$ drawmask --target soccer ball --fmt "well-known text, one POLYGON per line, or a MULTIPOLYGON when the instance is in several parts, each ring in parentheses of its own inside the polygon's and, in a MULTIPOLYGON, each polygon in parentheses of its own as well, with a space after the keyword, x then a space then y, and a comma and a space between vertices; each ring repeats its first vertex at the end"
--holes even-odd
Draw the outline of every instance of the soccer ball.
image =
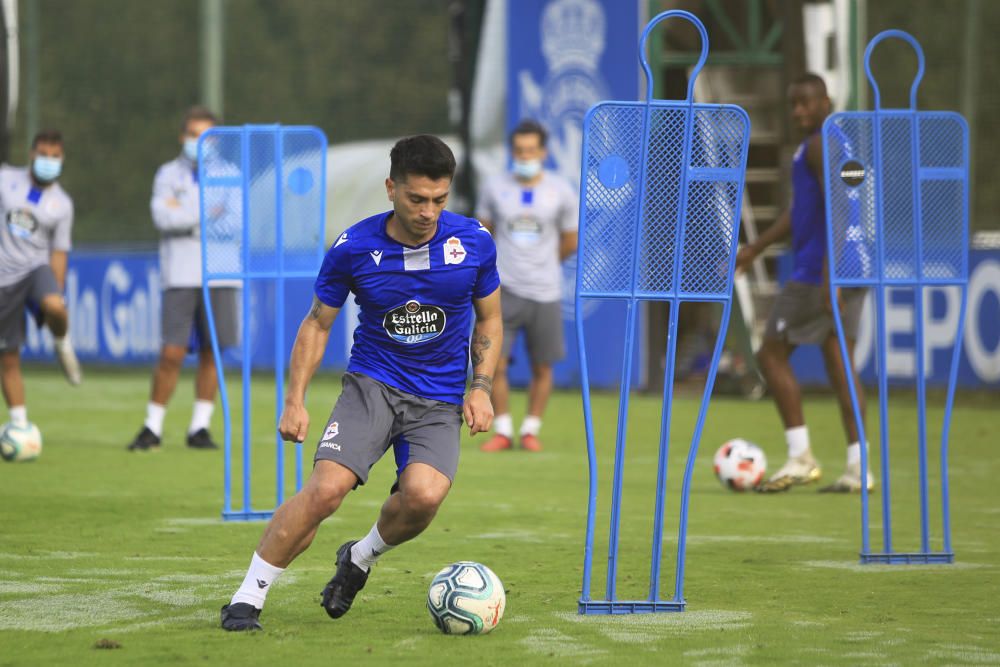
POLYGON ((494 629, 503 616, 506 600, 502 583, 489 568, 479 563, 468 561, 460 561, 445 567, 432 580, 428 594, 427 606, 435 624, 444 634, 486 634, 494 629))
POLYGON ((758 446, 738 438, 726 442, 717 451, 714 456, 713 463, 714 472, 723 485, 735 491, 744 491, 752 489, 760 483, 764 476, 766 469, 766 458, 764 453, 758 446))
POLYGON ((42 438, 39 429, 34 424, 30 423, 26 426, 17 426, 13 424, 6 424, 0 427, 0 457, 9 462, 33 461, 39 457, 42 447, 42 438))

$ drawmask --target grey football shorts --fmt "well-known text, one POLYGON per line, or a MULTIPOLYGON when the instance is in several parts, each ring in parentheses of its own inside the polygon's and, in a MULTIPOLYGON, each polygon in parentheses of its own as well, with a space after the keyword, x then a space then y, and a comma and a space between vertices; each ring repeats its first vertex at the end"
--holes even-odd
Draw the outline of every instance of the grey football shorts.
POLYGON ((393 446, 397 467, 397 478, 408 464, 419 462, 429 465, 453 481, 458 467, 460 430, 462 422, 462 406, 425 398, 402 391, 359 373, 346 372, 342 380, 343 389, 318 443, 314 461, 327 460, 341 464, 356 474, 359 484, 364 484, 373 465, 393 446))
POLYGON ((19 350, 25 339, 25 308, 29 303, 39 307, 44 297, 50 294, 62 294, 49 264, 45 264, 37 267, 18 282, 0 288, 0 351, 19 350))
MULTIPOLYGON (((192 329, 197 323, 197 348, 207 348, 211 346, 207 312, 204 306, 202 288, 169 288, 163 291, 161 324, 162 344, 186 347, 192 342, 192 329)), ((237 301, 238 288, 219 287, 210 289, 211 304, 220 348, 232 347, 238 344, 237 301)))
MULTIPOLYGON (((832 315, 824 307, 825 300, 823 286, 792 281, 788 281, 777 298, 766 325, 765 338, 783 340, 793 345, 810 344, 821 345, 830 334, 837 335, 832 315)), ((841 314, 845 334, 848 339, 856 340, 863 306, 867 290, 863 288, 843 288, 841 292, 842 309, 841 314)))
POLYGON ((501 303, 504 332, 502 351, 502 358, 509 358, 513 343, 519 331, 524 330, 529 359, 534 364, 552 365, 563 358, 565 354, 561 306, 560 301, 548 302, 539 302, 521 297, 501 288, 501 303))

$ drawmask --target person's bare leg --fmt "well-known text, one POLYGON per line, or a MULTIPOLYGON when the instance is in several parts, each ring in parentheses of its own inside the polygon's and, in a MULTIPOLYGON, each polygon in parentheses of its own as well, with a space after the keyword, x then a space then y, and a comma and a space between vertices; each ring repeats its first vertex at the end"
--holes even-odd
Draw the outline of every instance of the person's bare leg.
POLYGON ((793 486, 809 483, 820 479, 821 471, 812 454, 803 413, 801 390, 790 364, 790 357, 796 346, 778 339, 768 338, 763 343, 757 355, 758 363, 771 391, 785 430, 785 438, 788 451, 788 458, 783 466, 757 487, 762 492, 785 492, 793 486))
POLYGON ((541 428, 543 415, 552 390, 553 382, 552 365, 532 363, 532 378, 529 385, 528 398, 528 409, 519 431, 521 447, 528 451, 537 452, 542 450, 542 445, 538 437, 541 428))
POLYGON ((0 384, 5 401, 8 408, 25 406, 25 393, 20 364, 20 354, 19 349, 0 351, 0 384))
MULTIPOLYGON (((835 334, 831 334, 822 345, 824 360, 828 376, 837 396, 843 426, 847 441, 845 473, 831 484, 820 491, 846 493, 861 491, 862 486, 861 469, 861 443, 850 395, 850 387, 849 382, 853 382, 857 395, 863 426, 865 418, 865 403, 864 394, 858 377, 853 365, 845 369, 838 340, 835 334)), ((867 486, 870 491, 874 486, 874 477, 869 469, 867 479, 867 486)), ((847 340, 849 358, 853 359, 854 340, 847 340)))
POLYGON ((319 460, 307 482, 299 492, 284 502, 275 512, 264 531, 256 550, 260 558, 275 567, 285 568, 310 545, 321 522, 334 513, 357 482, 355 474, 346 467, 330 461, 319 460))
POLYGON ((757 354, 757 360, 772 395, 785 429, 803 426, 805 422, 802 405, 801 390, 792 370, 789 360, 795 347, 781 340, 770 338, 765 340, 757 354))
POLYGON ((395 546, 412 539, 424 531, 431 522, 450 490, 451 482, 447 477, 429 465, 421 463, 413 463, 406 466, 399 480, 399 491, 390 495, 383 505, 377 524, 378 530, 383 540, 389 545, 395 546))
POLYGON ((214 402, 218 388, 218 379, 213 352, 211 348, 207 347, 200 350, 199 355, 195 386, 195 396, 197 400, 214 402))
POLYGON ((45 323, 55 338, 61 338, 65 336, 68 330, 68 313, 63 296, 60 294, 48 294, 42 299, 41 306, 45 323))
POLYGON ((54 339, 54 351, 57 359, 70 385, 79 385, 82 381, 82 372, 80 364, 68 336, 69 320, 68 312, 63 295, 54 293, 44 296, 40 304, 45 324, 53 335, 54 339))
POLYGON ((491 397, 495 415, 507 414, 510 412, 509 397, 509 384, 507 375, 508 365, 508 359, 502 358, 498 361, 493 380, 491 397))
POLYGON ((303 489, 287 500, 277 509, 266 527, 253 555, 246 576, 228 605, 222 607, 222 629, 242 631, 262 629, 257 620, 271 586, 289 564, 310 545, 322 521, 335 512, 357 481, 355 474, 340 464, 320 459, 316 464, 303 489))
POLYGON ((154 372, 150 400, 155 403, 163 406, 167 405, 176 387, 183 362, 187 351, 184 346, 166 344, 162 346, 157 367, 154 372))
POLYGON ((493 424, 494 435, 486 442, 481 445, 480 450, 487 452, 495 452, 511 448, 513 433, 513 422, 510 414, 509 385, 507 373, 508 369, 508 358, 501 356, 494 374, 491 397, 495 416, 493 424))
POLYGON ((544 413, 553 388, 553 370, 550 364, 533 364, 532 369, 532 378, 529 386, 528 405, 528 415, 541 419, 544 413))
MULTIPOLYGON (((841 417, 848 445, 859 442, 860 438, 857 427, 850 395, 848 380, 836 335, 831 335, 824 341, 822 348, 826 370, 831 383, 835 391, 840 409, 841 417)), ((865 420, 866 410, 864 393, 856 372, 852 366, 850 376, 855 388, 861 412, 862 424, 865 420)), ((848 355, 853 359, 854 347, 854 340, 847 340, 848 355)))

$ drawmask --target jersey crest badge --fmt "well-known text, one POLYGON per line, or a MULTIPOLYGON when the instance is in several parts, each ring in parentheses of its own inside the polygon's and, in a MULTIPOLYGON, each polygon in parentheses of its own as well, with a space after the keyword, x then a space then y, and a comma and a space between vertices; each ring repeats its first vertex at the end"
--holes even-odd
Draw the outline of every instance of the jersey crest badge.
POLYGON ((459 238, 453 236, 448 239, 443 246, 444 250, 444 258, 445 264, 459 264, 463 262, 467 254, 459 238))

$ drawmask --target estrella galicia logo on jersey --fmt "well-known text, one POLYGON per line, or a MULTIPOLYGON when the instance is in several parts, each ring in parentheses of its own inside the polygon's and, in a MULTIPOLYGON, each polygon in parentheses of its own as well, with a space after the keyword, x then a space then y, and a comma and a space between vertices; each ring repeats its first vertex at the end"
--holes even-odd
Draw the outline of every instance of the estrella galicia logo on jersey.
POLYGON ((13 209, 7 212, 6 220, 9 230, 12 236, 23 239, 30 238, 38 228, 38 222, 34 215, 29 210, 21 209, 13 209))
POLYGON ((385 315, 383 323, 384 329, 390 337, 399 342, 409 344, 422 343, 436 338, 444 331, 446 323, 446 314, 440 307, 431 305, 424 305, 415 300, 409 300, 403 305, 389 311, 385 315))
POLYGON ((851 187, 855 187, 859 185, 864 181, 866 174, 864 166, 859 162, 855 160, 849 160, 843 164, 840 170, 840 176, 844 183, 851 187))

